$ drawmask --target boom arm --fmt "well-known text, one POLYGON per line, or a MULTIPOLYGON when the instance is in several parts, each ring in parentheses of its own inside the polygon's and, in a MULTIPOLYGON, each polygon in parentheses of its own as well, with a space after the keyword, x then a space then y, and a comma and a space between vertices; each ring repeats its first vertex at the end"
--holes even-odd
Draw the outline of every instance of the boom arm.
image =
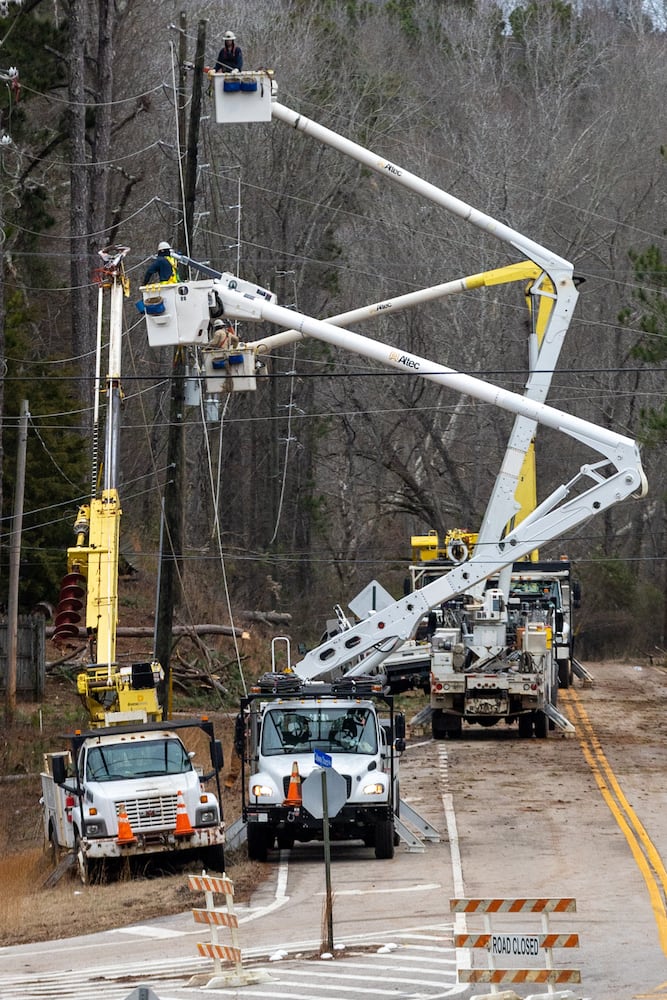
MULTIPOLYGON (((569 482, 560 487, 510 533, 477 549, 472 558, 408 597, 402 599, 308 653, 294 668, 303 679, 359 672, 367 673, 378 665, 398 645, 414 634, 421 619, 430 609, 463 592, 543 544, 567 532, 633 494, 645 495, 646 482, 636 441, 530 398, 410 353, 266 301, 265 297, 236 291, 237 278, 226 274, 215 288, 227 319, 266 321, 299 331, 402 372, 413 374, 512 412, 530 428, 542 423, 592 448, 603 460, 584 465, 569 482), (359 667, 345 668, 361 656, 365 658, 359 667)), ((175 294, 176 286, 162 290, 165 297, 175 294)))
MULTIPOLYGON (((578 295, 571 263, 527 237, 384 158, 272 100, 274 82, 267 73, 258 91, 257 113, 245 114, 255 103, 237 102, 216 84, 216 121, 268 121, 268 101, 271 116, 354 158, 369 169, 421 195, 525 255, 540 270, 531 288, 533 318, 542 312, 542 329, 537 320, 531 337, 530 374, 523 396, 339 327, 365 317, 354 313, 326 322, 292 312, 266 300, 266 293, 237 292, 238 282, 231 274, 215 278, 205 293, 210 304, 220 304, 227 319, 270 321, 289 331, 248 346, 256 352, 308 335, 401 371, 415 374, 516 414, 508 446, 487 513, 473 557, 410 596, 396 602, 311 651, 294 669, 304 679, 368 672, 376 668, 391 651, 414 634, 425 612, 454 596, 467 591, 542 544, 574 528, 632 494, 644 495, 646 483, 635 441, 545 405, 544 401, 578 295), (523 463, 538 423, 554 428, 592 448, 602 459, 586 466, 502 538, 503 532, 517 509, 515 494, 523 463)), ((154 342, 194 343, 206 333, 206 319, 200 316, 196 336, 181 335, 176 319, 176 341, 166 328, 173 320, 162 320, 163 341, 154 329, 154 342)), ((174 287, 163 292, 166 315, 178 316, 174 287)), ((152 319, 146 314, 150 340, 152 319)))
MULTIPOLYGON (((273 100, 271 107, 272 117, 351 157, 371 170, 426 198, 524 254, 544 272, 531 286, 534 326, 531 336, 530 375, 525 388, 526 397, 544 402, 546 398, 560 352, 578 296, 571 263, 516 230, 481 212, 445 191, 418 177, 398 165, 273 100), (535 336, 540 314, 547 317, 540 337, 535 336), (541 304, 550 299, 549 309, 542 311, 541 304)), ((536 429, 535 422, 519 413, 512 429, 503 461, 478 537, 478 545, 483 546, 498 541, 520 507, 515 498, 518 481, 536 429)))

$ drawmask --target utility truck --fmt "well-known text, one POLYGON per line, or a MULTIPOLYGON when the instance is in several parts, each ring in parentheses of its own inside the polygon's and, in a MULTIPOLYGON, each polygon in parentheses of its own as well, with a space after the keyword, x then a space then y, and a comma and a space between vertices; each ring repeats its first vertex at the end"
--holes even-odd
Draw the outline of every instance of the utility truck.
POLYGON ((436 739, 460 736, 463 721, 489 727, 501 722, 518 725, 519 736, 546 738, 549 724, 555 725, 559 689, 569 687, 572 682, 575 662, 572 651, 573 635, 571 627, 573 604, 569 562, 559 561, 514 563, 506 597, 496 578, 488 578, 481 600, 467 594, 441 605, 440 622, 430 640, 430 696, 432 734, 436 739))
MULTIPOLYGON (((408 686, 423 687, 430 695, 432 733, 436 739, 460 735, 463 721, 491 726, 499 722, 517 723, 520 736, 547 735, 546 705, 557 706, 558 690, 570 686, 576 674, 586 683, 593 679, 574 656, 573 614, 580 601, 580 588, 571 576, 571 564, 565 557, 552 561, 533 559, 513 563, 507 598, 500 589, 498 576, 488 578, 480 600, 474 594, 461 594, 431 612, 418 631, 416 638, 407 642, 385 660, 383 667, 389 690, 408 686)), ((442 546, 435 531, 427 535, 411 537, 413 561, 409 568, 408 591, 413 592, 446 573, 460 557, 463 548, 472 553, 477 538, 469 533, 451 532, 442 546)))
POLYGON ((394 711, 393 698, 384 694, 377 680, 343 680, 333 684, 315 683, 303 684, 295 674, 272 672, 261 678, 257 688, 242 700, 235 748, 242 761, 243 817, 247 825, 248 857, 263 861, 272 847, 291 848, 295 841, 306 842, 323 837, 320 762, 331 768, 339 785, 329 785, 329 829, 332 840, 362 840, 381 859, 392 858, 398 838, 395 820, 399 813, 398 759, 405 746, 405 724, 403 715, 394 711))
MULTIPOLYGON (((79 509, 74 528, 77 543, 68 550, 68 566, 56 614, 54 641, 64 646, 79 636, 79 621, 85 613, 86 661, 77 678, 77 689, 89 718, 89 730, 69 736, 67 750, 45 754, 41 798, 45 839, 57 864, 65 851, 69 862, 76 860, 82 881, 88 882, 104 862, 140 857, 198 855, 208 867, 223 872, 225 831, 222 813, 219 776, 223 752, 209 721, 189 720, 165 722, 157 688, 165 675, 156 660, 128 663, 117 656, 119 538, 121 510, 117 486, 120 426, 122 302, 129 289, 122 265, 128 248, 116 246, 100 251, 103 265, 98 271, 98 380, 99 376, 103 302, 109 292, 109 363, 106 384, 107 405, 103 475, 93 468, 94 496, 79 509), (205 734, 211 766, 193 765, 194 749, 189 750, 179 734, 185 730, 205 734), (207 786, 213 778, 217 794, 207 786)), ((95 425, 97 431, 100 384, 96 384, 95 425)))
MULTIPOLYGON (((628 498, 645 496, 647 486, 636 441, 546 404, 545 400, 579 292, 571 263, 544 246, 407 171, 399 165, 278 103, 274 75, 262 70, 248 76, 246 89, 229 90, 220 74, 213 77, 217 123, 280 121, 351 157, 371 171, 426 198, 519 253, 523 259, 493 270, 449 281, 322 320, 279 306, 272 294, 228 273, 216 272, 189 259, 180 258, 207 277, 162 287, 156 304, 153 289, 142 290, 149 343, 154 346, 187 346, 196 356, 202 392, 214 396, 221 391, 256 389, 254 374, 270 349, 311 337, 377 362, 392 370, 428 380, 514 414, 514 422, 473 552, 462 546, 452 566, 403 598, 374 603, 354 624, 347 622, 292 667, 300 682, 333 683, 363 675, 382 675, 384 659, 415 637, 425 618, 453 600, 474 601, 478 624, 488 630, 491 645, 498 642, 500 622, 506 630, 513 564, 628 498), (347 329, 348 325, 459 292, 515 281, 523 282, 529 311, 528 373, 523 395, 486 381, 460 372, 394 344, 379 342, 347 329), (519 514, 522 506, 517 496, 538 424, 568 436, 593 456, 547 497, 519 514), (264 322, 279 325, 284 330, 250 343, 238 337, 232 345, 221 346, 214 336, 214 324, 221 318, 227 322, 264 322)), ((504 694, 512 715, 526 714, 538 736, 546 733, 550 722, 566 730, 574 728, 556 708, 557 675, 536 665, 548 662, 557 623, 526 621, 514 671, 534 700, 518 709, 504 694)), ((441 651, 450 656, 452 677, 467 655, 456 624, 441 651)), ((478 696, 478 709, 499 681, 495 674, 478 696)))
POLYGON ((112 863, 140 857, 145 862, 161 854, 183 859, 196 857, 209 869, 224 872, 224 825, 222 821, 219 773, 223 764, 221 743, 215 738, 211 722, 187 720, 126 726, 100 727, 68 736, 68 750, 45 754, 45 769, 41 775, 44 833, 56 865, 66 851, 75 857, 82 883, 95 882, 104 863, 112 863), (196 751, 188 751, 181 735, 186 730, 204 733, 211 760, 206 763, 206 771, 192 762, 196 751), (214 778, 217 796, 206 785, 214 778))

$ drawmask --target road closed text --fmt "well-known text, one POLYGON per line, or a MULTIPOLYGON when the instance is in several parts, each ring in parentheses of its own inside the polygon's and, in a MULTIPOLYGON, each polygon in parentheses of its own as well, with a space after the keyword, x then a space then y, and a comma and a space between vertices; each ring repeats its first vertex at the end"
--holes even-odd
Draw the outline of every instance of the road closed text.
POLYGON ((491 937, 491 954, 501 956, 525 956, 534 957, 538 955, 540 942, 539 936, 535 935, 523 935, 493 934, 491 937))

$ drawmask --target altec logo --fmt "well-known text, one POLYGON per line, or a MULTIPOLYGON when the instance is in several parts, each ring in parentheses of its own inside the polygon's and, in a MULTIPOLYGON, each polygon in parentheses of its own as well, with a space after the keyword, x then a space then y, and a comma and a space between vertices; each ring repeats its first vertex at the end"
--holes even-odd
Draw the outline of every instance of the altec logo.
POLYGON ((409 356, 404 354, 400 354, 396 351, 391 351, 389 355, 389 360, 396 363, 404 365, 407 368, 417 370, 420 368, 420 362, 409 356))

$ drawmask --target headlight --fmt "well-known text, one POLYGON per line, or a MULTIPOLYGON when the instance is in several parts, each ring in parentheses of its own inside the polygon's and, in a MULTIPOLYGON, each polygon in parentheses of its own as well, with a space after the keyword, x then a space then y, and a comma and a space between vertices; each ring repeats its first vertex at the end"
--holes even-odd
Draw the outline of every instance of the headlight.
POLYGON ((96 819, 93 821, 85 821, 85 834, 87 838, 106 837, 107 835, 106 822, 101 819, 96 819))
POLYGON ((274 790, 269 786, 260 784, 251 785, 251 795, 257 798, 262 797, 273 797, 275 794, 274 790))
POLYGON ((385 791, 384 785, 380 782, 375 782, 370 784, 366 785, 362 788, 362 793, 365 795, 383 795, 385 791))
POLYGON ((197 808, 195 816, 195 825, 196 827, 216 825, 218 818, 218 814, 217 809, 213 805, 209 805, 205 808, 197 808))

